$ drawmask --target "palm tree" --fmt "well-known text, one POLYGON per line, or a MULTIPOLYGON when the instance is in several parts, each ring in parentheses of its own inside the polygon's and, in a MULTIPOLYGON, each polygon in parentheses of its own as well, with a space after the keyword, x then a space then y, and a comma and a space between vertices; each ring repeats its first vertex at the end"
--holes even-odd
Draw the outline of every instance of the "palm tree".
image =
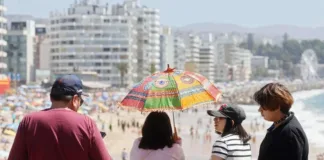
POLYGON ((128 70, 128 64, 126 63, 118 63, 120 64, 116 64, 116 68, 119 70, 121 81, 121 85, 120 83, 121 87, 124 87, 124 77, 128 70))
POLYGON ((153 74, 156 72, 155 64, 153 63, 151 63, 150 69, 150 73, 153 74))

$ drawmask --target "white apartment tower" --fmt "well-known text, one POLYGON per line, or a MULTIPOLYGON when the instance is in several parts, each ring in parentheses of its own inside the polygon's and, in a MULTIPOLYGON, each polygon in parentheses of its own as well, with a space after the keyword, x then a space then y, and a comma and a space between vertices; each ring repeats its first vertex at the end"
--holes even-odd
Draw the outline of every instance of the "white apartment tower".
POLYGON ((160 65, 161 67, 160 56, 160 22, 159 9, 149 8, 145 6, 141 6, 137 0, 125 0, 122 5, 113 5, 112 10, 113 15, 130 15, 136 18, 136 21, 134 21, 134 26, 136 26, 137 34, 137 44, 138 48, 137 53, 137 65, 138 81, 144 77, 150 74, 151 66, 155 66, 155 70, 159 71, 161 70, 160 65))
POLYGON ((231 51, 231 60, 233 68, 233 75, 232 80, 235 81, 249 81, 251 76, 252 71, 251 70, 251 63, 252 53, 248 50, 240 48, 233 48, 231 51))
POLYGON ((212 34, 208 34, 207 39, 202 42, 202 44, 199 49, 199 73, 203 75, 211 81, 214 81, 214 76, 215 68, 214 66, 215 62, 214 60, 216 49, 213 43, 213 39, 212 34))
POLYGON ((229 71, 229 67, 230 67, 225 61, 225 56, 226 58, 225 52, 226 54, 225 49, 223 44, 221 44, 215 43, 215 50, 216 50, 214 58, 214 81, 217 82, 225 82, 229 80, 230 78, 229 71))
POLYGON ((197 68, 199 65, 199 49, 201 45, 201 41, 199 37, 195 35, 191 34, 190 34, 186 42, 187 50, 187 55, 186 55, 188 63, 189 62, 194 62, 196 65, 197 68))
POLYGON ((167 65, 168 65, 172 68, 176 67, 175 66, 175 62, 174 47, 174 37, 172 33, 172 31, 170 27, 163 27, 161 28, 160 43, 160 68, 163 70, 167 69, 167 65))
POLYGON ((5 6, 4 5, 4 0, 0 0, 0 73, 2 74, 7 70, 7 66, 6 61, 7 53, 5 51, 5 47, 7 46, 7 42, 4 39, 4 38, 7 33, 6 27, 7 21, 7 20, 4 16, 4 12, 7 10, 5 6))
POLYGON ((88 72, 95 72, 100 82, 111 84, 113 86, 120 86, 123 81, 125 85, 131 85, 137 77, 135 64, 137 63, 136 56, 137 49, 136 42, 136 29, 133 23, 135 20, 133 16, 127 15, 112 15, 108 5, 100 5, 98 1, 94 2, 89 0, 83 0, 81 1, 77 1, 69 7, 66 13, 51 13, 50 29, 49 33, 51 46, 51 69, 54 74, 63 74, 72 73, 77 71, 88 72))
POLYGON ((179 37, 175 37, 174 42, 174 60, 175 68, 180 70, 184 70, 185 69, 186 55, 186 47, 185 43, 183 39, 179 37))
POLYGON ((8 44, 6 48, 6 51, 8 55, 7 60, 8 67, 8 71, 16 76, 18 80, 21 84, 27 84, 34 81, 35 79, 34 55, 35 45, 34 47, 35 31, 35 20, 26 19, 23 17, 17 16, 13 16, 8 22, 7 27, 8 25, 8 32, 6 36, 6 40, 8 44))

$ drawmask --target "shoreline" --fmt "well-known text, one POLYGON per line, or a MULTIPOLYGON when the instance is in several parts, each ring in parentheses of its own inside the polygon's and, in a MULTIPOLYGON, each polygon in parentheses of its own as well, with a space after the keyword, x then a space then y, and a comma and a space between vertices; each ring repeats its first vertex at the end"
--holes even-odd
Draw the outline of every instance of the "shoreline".
MULTIPOLYGON (((233 103, 247 105, 252 105, 256 104, 253 99, 253 94, 265 85, 268 83, 261 83, 259 84, 252 84, 243 86, 229 87, 228 89, 224 89, 224 91, 223 102, 228 103, 233 103)), ((324 81, 316 81, 318 82, 310 83, 294 83, 282 82, 283 86, 284 84, 292 94, 300 92, 317 90, 321 90, 324 89, 324 81)), ((222 88, 224 87, 219 87, 222 88)))

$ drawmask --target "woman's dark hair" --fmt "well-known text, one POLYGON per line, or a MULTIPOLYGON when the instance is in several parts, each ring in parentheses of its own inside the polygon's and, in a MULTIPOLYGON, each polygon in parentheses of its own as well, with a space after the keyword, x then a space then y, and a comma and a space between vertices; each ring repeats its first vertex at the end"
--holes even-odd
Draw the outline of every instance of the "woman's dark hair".
POLYGON ((142 136, 141 140, 139 144, 139 148, 144 149, 151 149, 153 150, 162 149, 167 146, 167 147, 171 148, 175 142, 172 135, 172 128, 169 116, 164 112, 151 112, 146 119, 143 126, 142 131, 142 136))
POLYGON ((232 121, 232 120, 228 118, 226 118, 226 122, 223 133, 222 132, 222 137, 227 136, 225 135, 232 134, 240 136, 238 137, 244 142, 242 143, 247 143, 251 138, 250 134, 249 136, 248 134, 245 130, 241 124, 234 124, 233 126, 232 121))

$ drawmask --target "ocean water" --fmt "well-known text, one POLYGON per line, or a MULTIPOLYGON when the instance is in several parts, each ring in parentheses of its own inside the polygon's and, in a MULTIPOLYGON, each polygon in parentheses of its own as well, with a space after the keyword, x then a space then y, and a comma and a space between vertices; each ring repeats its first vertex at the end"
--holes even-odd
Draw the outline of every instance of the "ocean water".
MULTIPOLYGON (((321 94, 314 96, 310 98, 308 98, 304 100, 303 101, 304 104, 310 109, 316 113, 321 114, 323 114, 324 112, 324 93, 321 93, 321 94)), ((306 107, 305 109, 307 109, 306 107)))
POLYGON ((320 93, 310 97, 297 99, 293 108, 296 113, 296 115, 303 127, 310 142, 316 144, 316 145, 324 147, 324 92, 320 93))

